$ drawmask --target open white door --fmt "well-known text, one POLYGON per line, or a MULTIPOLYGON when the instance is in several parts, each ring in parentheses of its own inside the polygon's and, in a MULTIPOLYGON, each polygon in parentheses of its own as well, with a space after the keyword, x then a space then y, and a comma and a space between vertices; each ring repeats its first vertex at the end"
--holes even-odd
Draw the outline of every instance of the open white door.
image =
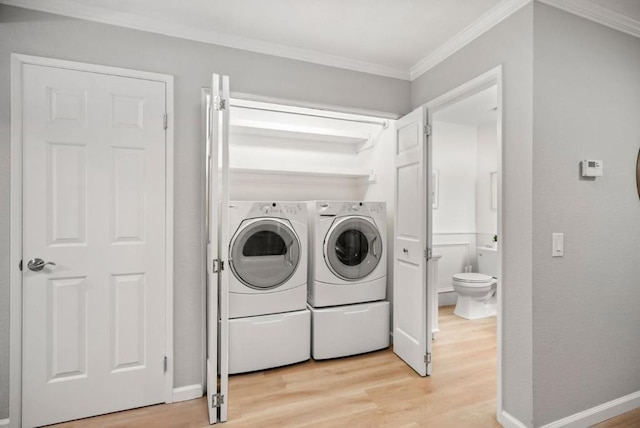
POLYGON ((397 135, 395 153, 395 211, 394 256, 393 317, 393 351, 419 374, 423 376, 431 374, 431 318, 428 313, 429 301, 427 282, 427 262, 430 257, 428 242, 428 234, 431 212, 427 208, 430 198, 427 186, 429 177, 428 146, 427 108, 421 107, 397 121, 397 135))
POLYGON ((228 259, 228 247, 222 243, 228 242, 227 212, 228 208, 228 137, 229 115, 228 105, 229 95, 229 79, 224 75, 221 82, 220 75, 213 74, 210 95, 206 98, 207 174, 207 231, 208 235, 207 256, 207 399, 210 424, 227 421, 228 363, 228 282, 224 268, 224 261, 228 259))

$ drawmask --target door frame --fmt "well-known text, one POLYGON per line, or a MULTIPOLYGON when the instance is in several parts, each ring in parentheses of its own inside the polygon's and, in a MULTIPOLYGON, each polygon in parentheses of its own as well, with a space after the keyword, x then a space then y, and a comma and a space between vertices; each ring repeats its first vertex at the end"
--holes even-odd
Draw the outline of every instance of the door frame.
MULTIPOLYGON (((498 65, 484 73, 454 88, 423 105, 428 109, 428 123, 433 126, 432 117, 436 112, 492 86, 497 86, 497 100, 498 114, 496 127, 498 152, 498 183, 497 190, 498 210, 497 214, 498 220, 497 231, 502 240, 504 235, 503 222, 503 190, 502 186, 503 160, 503 152, 504 148, 503 139, 503 74, 502 65, 498 65)), ((496 353, 497 363, 497 380, 496 417, 501 421, 503 410, 502 381, 502 369, 503 307, 503 258, 502 245, 498 245, 497 251, 498 259, 497 310, 497 349, 496 353)), ((437 295, 437 291, 435 281, 427 281, 428 295, 437 295)), ((429 174, 427 188, 430 188, 432 179, 429 174)), ((431 156, 428 160, 430 172, 432 169, 431 156)), ((434 137, 430 136, 430 140, 434 137)))
POLYGON ((174 89, 173 76, 169 75, 35 56, 11 53, 11 139, 10 234, 10 268, 9 272, 10 286, 10 371, 9 394, 9 423, 11 427, 20 427, 22 420, 22 320, 23 315, 22 286, 22 273, 18 267, 22 257, 23 240, 22 231, 23 185, 22 181, 23 167, 22 116, 23 98, 22 91, 24 65, 36 65, 160 82, 165 84, 165 107, 168 116, 165 145, 166 156, 165 165, 165 195, 166 201, 165 210, 166 222, 165 227, 166 239, 165 262, 166 297, 165 314, 165 354, 168 360, 165 382, 165 402, 170 404, 173 400, 173 269, 174 238, 173 227, 174 191, 174 175, 173 171, 174 157, 174 89))

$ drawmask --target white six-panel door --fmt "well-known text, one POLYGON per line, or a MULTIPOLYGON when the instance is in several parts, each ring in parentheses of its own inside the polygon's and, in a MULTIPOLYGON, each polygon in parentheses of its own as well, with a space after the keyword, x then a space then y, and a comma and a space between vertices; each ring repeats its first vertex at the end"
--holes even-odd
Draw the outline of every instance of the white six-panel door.
POLYGON ((24 65, 23 81, 23 426, 37 426, 161 402, 165 401, 165 245, 165 83, 34 65, 24 65), (37 258, 53 263, 38 271, 29 270, 28 261, 37 258))
POLYGON ((428 313, 428 301, 426 268, 427 258, 427 225, 426 221, 428 213, 426 209, 429 198, 427 194, 427 141, 425 129, 427 110, 421 107, 399 120, 396 125, 397 133, 395 152, 395 190, 394 267, 393 302, 393 351, 418 373, 423 377, 431 372, 431 319, 428 313))

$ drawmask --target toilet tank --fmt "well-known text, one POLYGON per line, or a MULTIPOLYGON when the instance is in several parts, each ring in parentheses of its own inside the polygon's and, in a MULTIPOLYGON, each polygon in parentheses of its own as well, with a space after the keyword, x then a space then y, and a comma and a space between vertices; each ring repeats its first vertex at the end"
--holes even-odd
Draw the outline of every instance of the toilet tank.
POLYGON ((490 248, 486 247, 477 247, 478 272, 484 274, 492 276, 497 278, 497 270, 498 266, 497 261, 497 249, 490 248))

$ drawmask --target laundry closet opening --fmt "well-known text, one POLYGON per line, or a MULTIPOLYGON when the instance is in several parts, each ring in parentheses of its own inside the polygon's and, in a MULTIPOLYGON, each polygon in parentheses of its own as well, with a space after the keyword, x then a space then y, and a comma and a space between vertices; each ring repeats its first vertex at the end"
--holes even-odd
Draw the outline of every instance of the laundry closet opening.
MULTIPOLYGON (((396 135, 394 118, 365 115, 229 97, 226 103, 204 91, 203 100, 208 140, 207 214, 210 250, 217 245, 220 257, 214 257, 210 286, 217 280, 218 299, 208 299, 208 313, 218 312, 218 322, 209 322, 209 329, 218 324, 218 332, 209 331, 209 342, 218 346, 218 382, 209 376, 209 384, 217 386, 221 392, 209 400, 212 406, 221 403, 233 414, 234 403, 242 404, 243 393, 234 394, 234 389, 242 386, 245 378, 266 375, 269 370, 301 363, 298 370, 305 370, 316 361, 352 356, 388 348, 390 344, 390 296, 391 272, 388 254, 391 245, 394 193, 392 159, 396 135)), ((208 367, 209 374, 215 372, 210 348, 208 367)), ((209 294, 215 293, 215 287, 208 286, 209 294)))
POLYGON ((385 149, 389 152, 393 134, 393 120, 338 112, 231 98, 230 103, 229 150, 229 200, 279 201, 339 200, 343 201, 387 200, 390 196, 390 186, 386 194, 382 189, 391 176, 386 174, 383 158, 385 149))

